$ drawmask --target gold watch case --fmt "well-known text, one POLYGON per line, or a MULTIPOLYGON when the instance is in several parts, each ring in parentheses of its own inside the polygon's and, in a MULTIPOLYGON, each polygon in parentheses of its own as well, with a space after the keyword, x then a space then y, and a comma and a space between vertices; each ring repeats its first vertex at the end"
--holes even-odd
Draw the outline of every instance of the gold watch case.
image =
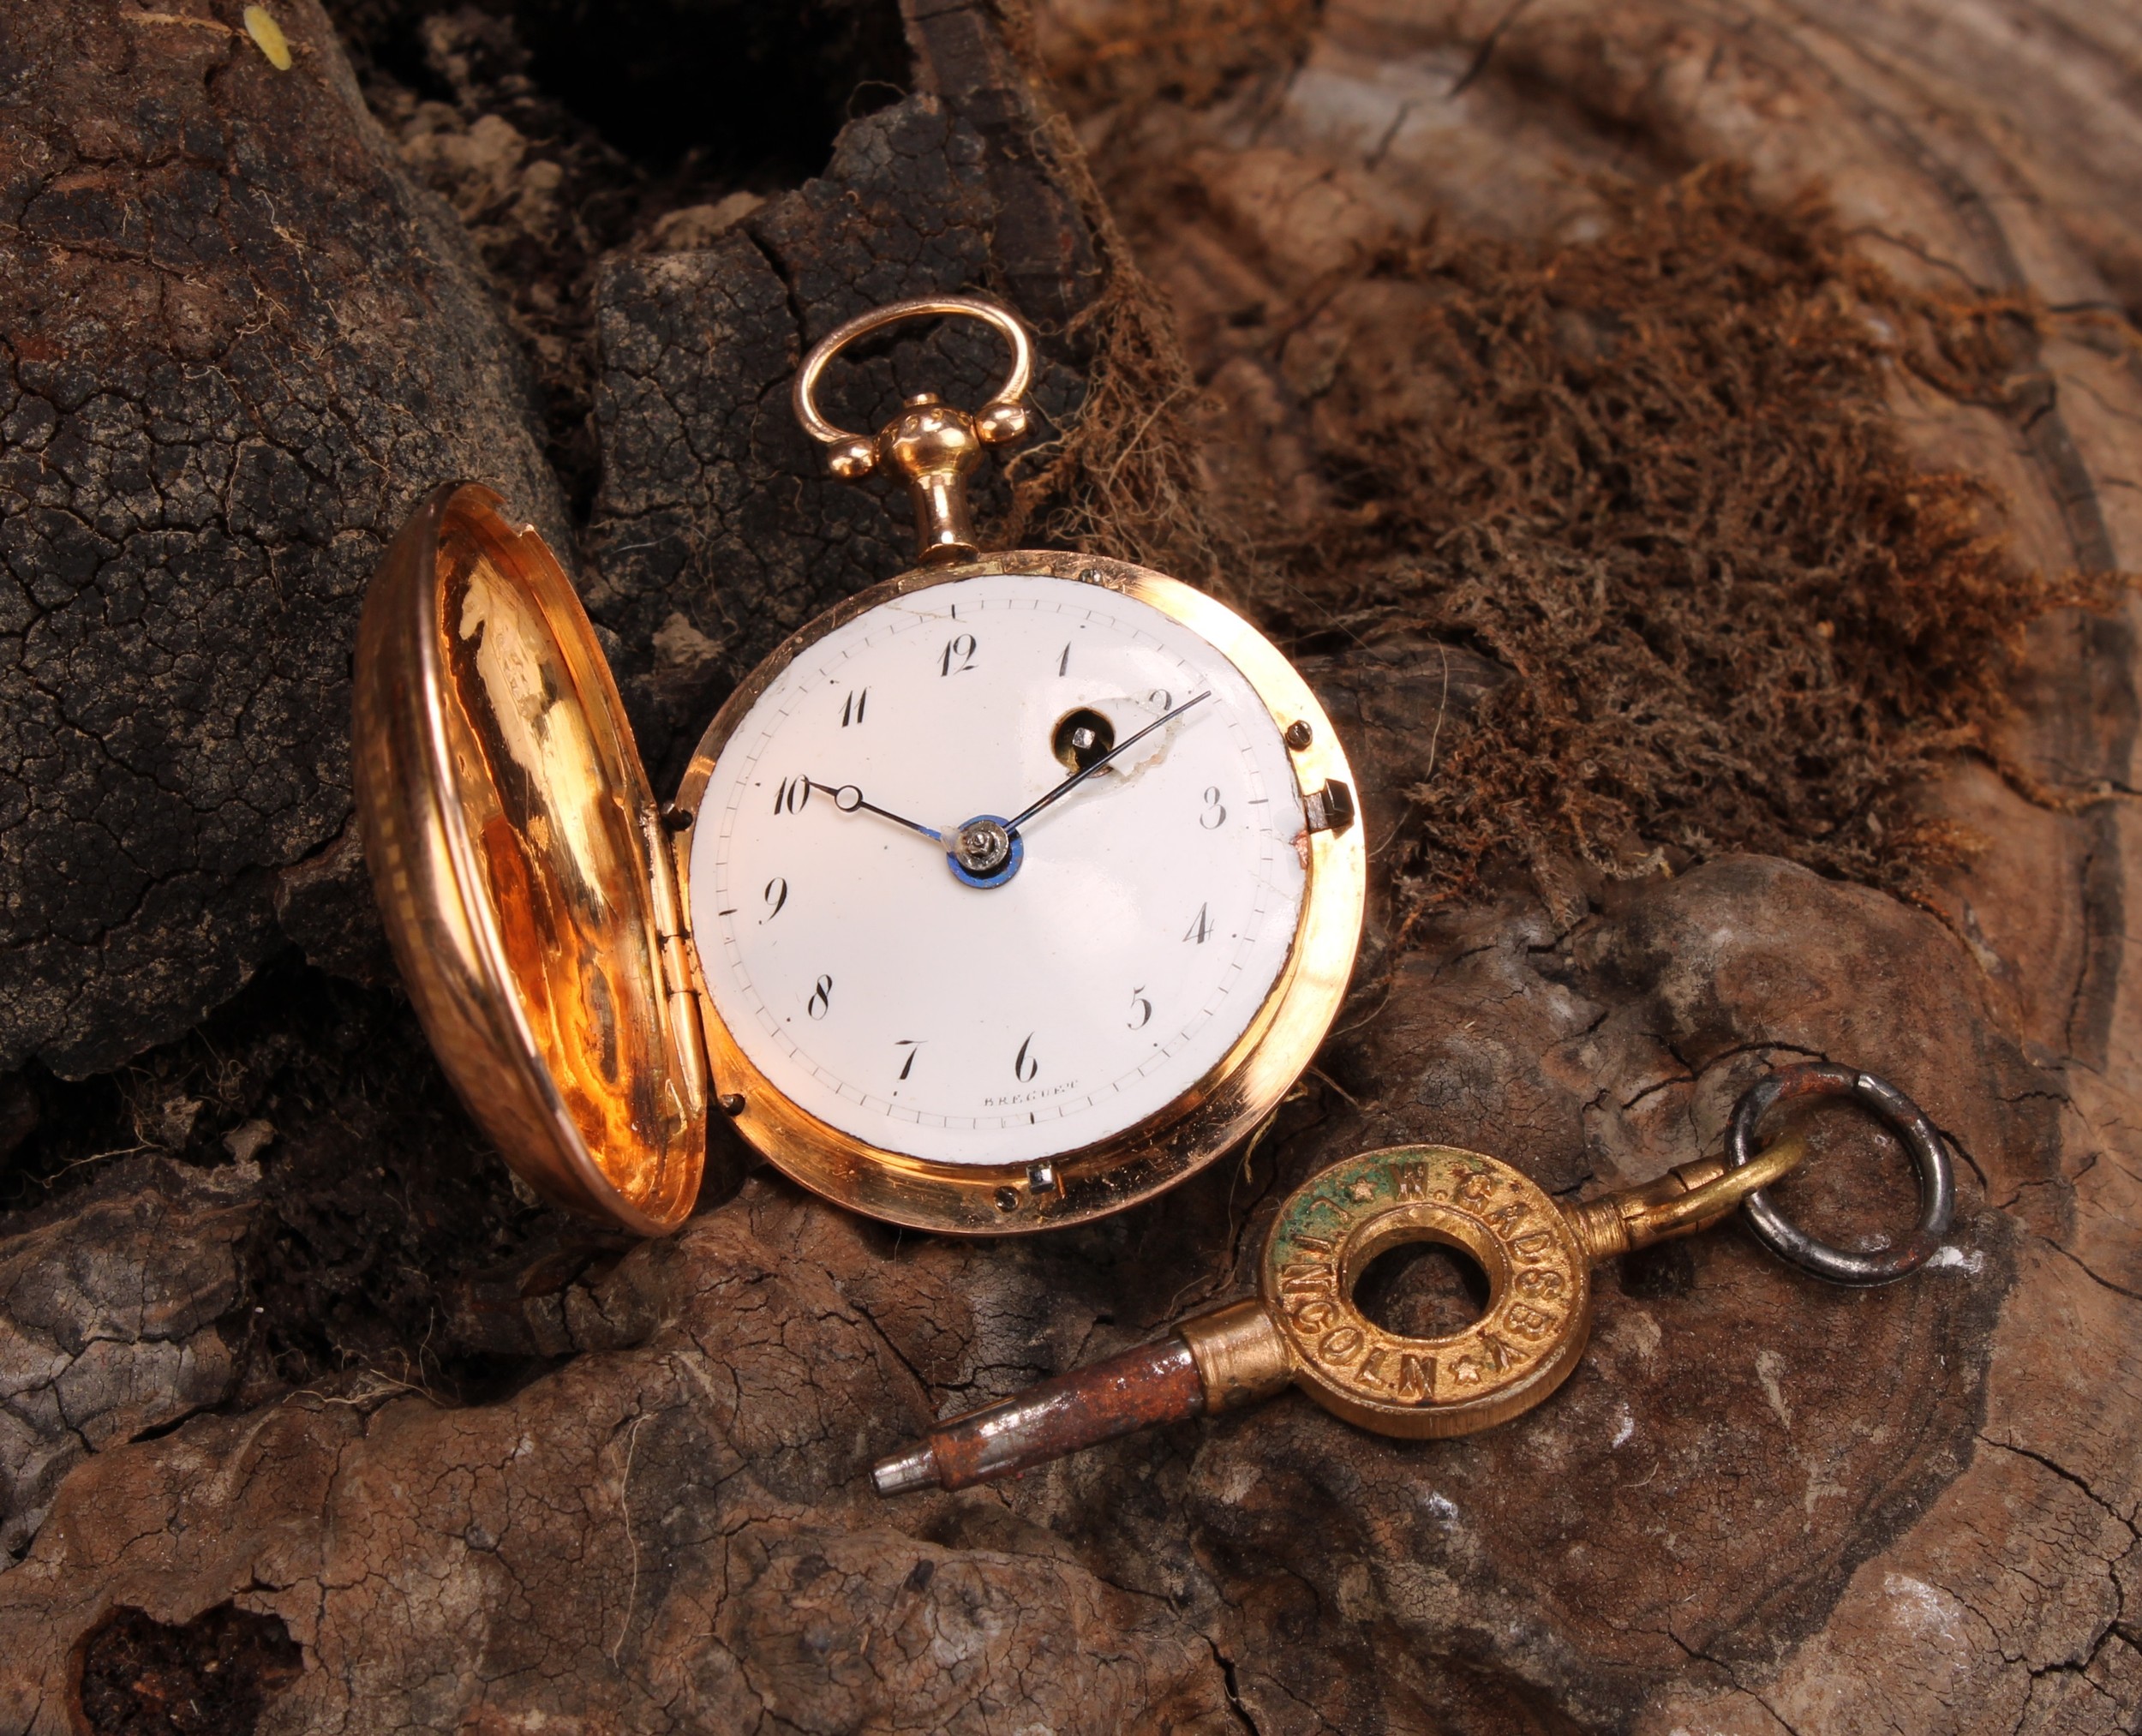
POLYGON ((490 488, 457 482, 430 494, 389 547, 367 598, 356 655, 353 753, 359 814, 377 896, 408 991, 449 1077, 517 1174, 546 1200, 644 1235, 671 1232, 691 1212, 703 1180, 709 1103, 783 1173, 829 1200, 883 1220, 935 1230, 1002 1235, 1081 1222, 1151 1198, 1218 1157, 1276 1108, 1325 1035, 1347 989, 1366 901, 1365 827, 1338 797, 1354 786, 1343 751, 1316 697, 1280 652, 1225 606, 1177 581, 1129 563, 1057 552, 1004 551, 913 570, 851 598, 791 636, 728 699, 703 736, 669 810, 655 804, 616 688, 585 613, 553 554, 532 526, 512 524, 490 488), (1304 811, 1305 893, 1288 961, 1239 1040, 1197 1085, 1143 1123, 1048 1162, 986 1165, 931 1162, 877 1148, 813 1117, 777 1091, 743 1053, 706 990, 689 925, 691 821, 727 739, 781 669, 829 632, 880 603, 949 581, 989 574, 1036 575, 1106 586, 1157 608, 1206 640, 1246 677, 1287 740, 1304 811))

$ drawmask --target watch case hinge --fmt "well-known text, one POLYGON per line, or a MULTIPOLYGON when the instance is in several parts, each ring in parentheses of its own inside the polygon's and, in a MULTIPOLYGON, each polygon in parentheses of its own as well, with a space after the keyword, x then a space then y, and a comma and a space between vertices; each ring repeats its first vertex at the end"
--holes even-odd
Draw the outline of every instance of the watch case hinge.
POLYGON ((700 1021, 699 999, 704 986, 680 891, 680 878, 673 851, 680 847, 679 837, 651 805, 643 811, 642 826, 650 859, 658 967, 669 1005, 671 1029, 686 1072, 702 1097, 706 1088, 707 1061, 700 1021))
POLYGON ((1313 833, 1321 831, 1343 832, 1354 823, 1357 814, 1351 786, 1336 778, 1304 797, 1304 807, 1307 830, 1313 833))
POLYGON ((673 996, 696 996, 701 989, 694 953, 685 935, 673 934, 659 937, 660 954, 664 990, 673 996))

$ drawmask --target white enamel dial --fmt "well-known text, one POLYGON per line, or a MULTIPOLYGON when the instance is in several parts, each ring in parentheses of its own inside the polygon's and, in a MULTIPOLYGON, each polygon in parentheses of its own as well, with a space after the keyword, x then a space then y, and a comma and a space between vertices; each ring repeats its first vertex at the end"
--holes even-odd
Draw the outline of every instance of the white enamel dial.
POLYGON ((1155 608, 1110 589, 1054 578, 1010 574, 960 578, 884 602, 813 643, 778 674, 727 739, 699 805, 691 847, 691 920, 715 1008, 749 1059, 798 1106, 842 1132, 883 1149, 954 1164, 1026 1162, 1079 1149, 1133 1127, 1190 1091, 1247 1030, 1289 956, 1304 897, 1303 811, 1280 729, 1247 680, 1212 644, 1155 608), (1070 775, 1056 748, 1062 720, 1082 709, 1104 717, 1118 743, 1196 696, 1208 694, 1020 827, 1018 865, 999 885, 966 883, 945 846, 968 821, 1012 818, 1070 775), (944 836, 941 842, 854 803, 857 799, 944 836))

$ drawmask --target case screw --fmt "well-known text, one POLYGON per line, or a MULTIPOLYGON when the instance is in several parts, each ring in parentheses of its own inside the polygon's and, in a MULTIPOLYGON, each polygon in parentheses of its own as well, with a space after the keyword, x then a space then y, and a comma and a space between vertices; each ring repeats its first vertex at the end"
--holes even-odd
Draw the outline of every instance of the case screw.
POLYGON ((1309 747, 1313 738, 1313 727, 1305 720, 1296 720, 1287 727, 1284 739, 1287 745, 1290 750, 1299 751, 1309 747))
POLYGON ((716 1098, 716 1105, 725 1114, 733 1118, 741 1116, 745 1108, 745 1098, 740 1093, 724 1093, 716 1098))
POLYGON ((1016 1210, 1019 1204, 1018 1190, 1008 1185, 996 1188, 994 1196, 995 1203, 999 1211, 1008 1213, 1016 1210))
POLYGON ((680 833, 689 829, 693 823, 694 815, 690 811, 673 804, 664 806, 661 816, 661 823, 666 829, 673 833, 680 833))

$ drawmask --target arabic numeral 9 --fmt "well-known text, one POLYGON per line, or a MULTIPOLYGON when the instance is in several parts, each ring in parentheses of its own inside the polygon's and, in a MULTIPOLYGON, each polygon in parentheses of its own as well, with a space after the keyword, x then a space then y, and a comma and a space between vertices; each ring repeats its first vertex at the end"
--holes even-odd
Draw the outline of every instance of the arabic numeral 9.
POLYGON ((833 979, 829 975, 821 975, 817 980, 806 1006, 807 1015, 815 1020, 823 1020, 829 1011, 831 992, 834 985, 833 979))
POLYGON ((761 920, 770 920, 780 913, 784 907, 788 895, 788 884, 784 877, 775 876, 766 883, 763 896, 768 907, 766 917, 761 920))

